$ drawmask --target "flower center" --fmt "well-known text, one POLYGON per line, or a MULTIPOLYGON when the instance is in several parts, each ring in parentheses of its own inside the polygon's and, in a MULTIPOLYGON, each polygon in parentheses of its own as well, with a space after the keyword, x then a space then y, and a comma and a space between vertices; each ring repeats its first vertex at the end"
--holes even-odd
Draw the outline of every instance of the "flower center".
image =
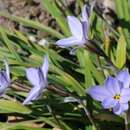
POLYGON ((114 97, 114 99, 119 101, 121 97, 120 94, 116 94, 114 97))

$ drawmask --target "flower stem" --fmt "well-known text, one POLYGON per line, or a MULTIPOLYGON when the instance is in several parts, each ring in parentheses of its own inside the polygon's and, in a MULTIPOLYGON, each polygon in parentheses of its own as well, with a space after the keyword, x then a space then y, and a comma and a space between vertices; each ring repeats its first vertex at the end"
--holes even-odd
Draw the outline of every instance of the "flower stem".
POLYGON ((128 120, 127 113, 125 113, 124 116, 125 130, 128 130, 128 120))
POLYGON ((66 97, 69 97, 70 96, 76 99, 79 104, 82 105, 85 113, 91 123, 95 128, 95 130, 99 130, 98 129, 91 116, 87 109, 85 104, 84 103, 79 97, 72 94, 73 93, 68 92, 63 89, 62 89, 59 87, 57 87, 53 85, 50 85, 46 88, 49 90, 58 94, 59 95, 66 97))
POLYGON ((95 128, 95 130, 99 130, 98 129, 90 114, 86 107, 86 106, 83 101, 79 99, 78 101, 80 105, 82 105, 83 108, 86 115, 91 123, 95 128))

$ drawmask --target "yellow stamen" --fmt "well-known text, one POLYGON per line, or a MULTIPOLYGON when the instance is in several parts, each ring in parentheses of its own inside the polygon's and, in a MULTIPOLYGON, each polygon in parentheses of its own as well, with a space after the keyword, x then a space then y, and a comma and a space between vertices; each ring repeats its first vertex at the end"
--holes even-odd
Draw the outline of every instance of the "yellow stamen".
POLYGON ((121 97, 120 94, 118 94, 114 96, 115 101, 116 100, 120 100, 121 97))

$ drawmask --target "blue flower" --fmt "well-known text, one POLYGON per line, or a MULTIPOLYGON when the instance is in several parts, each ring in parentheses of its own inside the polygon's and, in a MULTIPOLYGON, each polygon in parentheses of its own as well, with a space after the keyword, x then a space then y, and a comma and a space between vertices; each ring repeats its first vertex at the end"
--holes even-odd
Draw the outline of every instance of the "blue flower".
POLYGON ((24 101, 23 104, 30 104, 33 102, 31 101, 37 100, 42 93, 44 91, 48 84, 47 79, 48 69, 49 67, 48 58, 46 55, 44 58, 44 62, 42 66, 38 68, 30 68, 26 70, 26 74, 28 79, 31 83, 33 86, 32 90, 30 91, 27 97, 24 101))
POLYGON ((128 71, 129 70, 126 70, 119 72, 117 76, 116 75, 117 80, 123 83, 125 85, 122 85, 126 88, 129 88, 130 86, 130 75, 128 71))
POLYGON ((7 86, 8 88, 11 82, 10 77, 10 73, 8 63, 5 61, 4 60, 6 70, 4 71, 0 71, 0 97, 3 93, 4 95, 5 90, 6 92, 7 86))
POLYGON ((104 109, 107 109, 112 108, 114 113, 118 115, 120 115, 124 112, 127 111, 129 106, 128 107, 128 102, 130 99, 130 88, 128 88, 128 84, 129 83, 125 82, 124 78, 128 80, 129 79, 129 75, 127 71, 123 71, 119 73, 116 78, 111 77, 111 76, 107 78, 103 86, 95 86, 91 88, 88 90, 88 94, 94 99, 101 102, 104 109))
POLYGON ((77 18, 74 16, 69 16, 67 17, 68 21, 68 23, 70 30, 72 34, 72 36, 70 37, 59 40, 56 43, 57 45, 64 48, 65 47, 70 47, 75 45, 82 46, 87 42, 88 36, 89 22, 88 18, 89 19, 87 6, 84 6, 82 12, 82 16, 81 21, 77 18))

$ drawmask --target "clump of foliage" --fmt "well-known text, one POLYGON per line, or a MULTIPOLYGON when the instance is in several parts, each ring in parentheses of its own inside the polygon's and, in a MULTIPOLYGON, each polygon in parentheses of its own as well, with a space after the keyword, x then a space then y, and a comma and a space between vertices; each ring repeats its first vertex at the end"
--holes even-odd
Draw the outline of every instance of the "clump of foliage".
MULTIPOLYGON (((130 8, 130 4, 128 0, 114 0, 116 1, 108 0, 108 3, 114 2, 115 9, 111 8, 113 5, 104 6, 104 2, 100 3, 90 0, 85 1, 81 0, 76 0, 75 5, 76 9, 72 12, 73 8, 69 8, 66 6, 67 0, 41 0, 44 7, 56 21, 56 25, 59 31, 49 26, 44 25, 38 22, 26 18, 20 17, 4 12, 0 12, 0 16, 16 22, 17 23, 42 32, 46 32, 49 34, 41 40, 37 40, 37 34, 33 33, 25 33, 16 29, 10 30, 8 28, 0 26, 0 56, 1 68, 3 68, 3 62, 5 59, 6 70, 0 72, 1 87, 5 89, 0 90, 1 94, 0 105, 0 128, 3 130, 52 130, 96 130, 111 129, 118 130, 122 129, 129 130, 129 114, 128 103, 130 96, 129 92, 130 82, 129 68, 130 58, 129 54, 130 46, 130 38, 129 34, 130 28, 130 17, 129 12, 130 8), (80 36, 80 32, 73 33, 77 28, 78 32, 78 26, 73 26, 73 30, 67 23, 70 19, 72 25, 74 21, 69 17, 79 20, 80 24, 83 25, 84 21, 89 23, 86 29, 88 34, 84 36, 84 40, 79 43, 80 36), (77 38, 75 44, 67 46, 63 44, 63 40, 72 36, 72 34, 78 34, 73 38, 77 38), (114 100, 114 106, 109 103, 107 104, 102 100, 112 97, 114 100), (84 5, 86 6, 86 14, 81 16, 84 5), (110 94, 107 98, 108 91, 114 91, 114 95, 110 94), (30 103, 24 102, 28 95, 30 103), (122 105, 121 98, 126 101, 122 105), (107 86, 110 89, 106 90, 107 86), (84 19, 85 15, 88 17, 84 19), (30 68, 34 70, 29 71, 30 68), (38 86, 40 89, 37 90, 38 86), (124 93, 125 97, 122 96, 124 93), (45 60, 47 64, 45 65, 45 60)), ((85 28, 82 28, 84 33, 85 28)))

